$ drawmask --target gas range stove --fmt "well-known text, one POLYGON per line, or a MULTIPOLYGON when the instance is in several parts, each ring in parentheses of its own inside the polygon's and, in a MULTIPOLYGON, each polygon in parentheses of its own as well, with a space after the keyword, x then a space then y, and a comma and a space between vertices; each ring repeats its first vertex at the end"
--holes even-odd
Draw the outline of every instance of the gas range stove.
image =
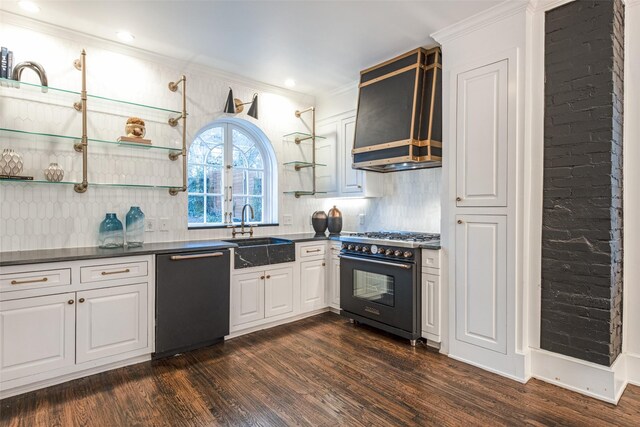
POLYGON ((403 232, 401 231, 382 231, 380 232, 372 232, 352 233, 348 235, 342 235, 339 239, 343 242, 361 243, 371 245, 382 245, 407 248, 417 248, 425 244, 439 243, 440 239, 440 234, 432 233, 403 232))

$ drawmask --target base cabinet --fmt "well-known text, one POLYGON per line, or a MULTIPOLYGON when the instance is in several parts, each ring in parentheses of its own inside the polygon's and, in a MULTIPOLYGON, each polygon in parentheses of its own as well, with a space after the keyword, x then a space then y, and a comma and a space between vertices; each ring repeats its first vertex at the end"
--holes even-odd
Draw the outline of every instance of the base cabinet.
POLYGON ((2 381, 6 381, 37 374, 62 368, 75 364, 75 293, 65 293, 56 295, 28 298, 2 302, 0 309, 0 376, 2 381))
POLYGON ((428 339, 435 342, 441 342, 441 285, 440 278, 438 275, 422 273, 422 291, 422 326, 423 336, 428 339))
POLYGON ((275 268, 254 272, 233 275, 231 293, 231 326, 237 326, 288 313, 293 311, 293 267, 285 267, 281 268, 275 268))
POLYGON ((325 295, 326 267, 326 262, 324 259, 301 262, 300 271, 301 305, 301 312, 308 312, 326 307, 325 295))
POLYGON ((77 292, 77 303, 76 312, 77 324, 76 341, 77 363, 85 362, 122 353, 141 349, 147 347, 147 283, 81 292, 77 292))
POLYGON ((331 258, 330 263, 330 275, 331 275, 329 283, 330 283, 330 306, 339 310, 340 306, 340 260, 337 256, 331 258))

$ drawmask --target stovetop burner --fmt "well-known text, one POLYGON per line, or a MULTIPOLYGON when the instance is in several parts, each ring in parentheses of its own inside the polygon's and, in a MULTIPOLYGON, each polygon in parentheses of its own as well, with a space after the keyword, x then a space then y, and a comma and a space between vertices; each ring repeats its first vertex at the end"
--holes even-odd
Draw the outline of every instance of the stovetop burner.
POLYGON ((341 236, 340 240, 350 242, 358 242, 374 244, 384 244, 408 247, 418 247, 422 244, 427 243, 439 242, 440 238, 440 234, 434 233, 406 232, 400 231, 381 231, 377 232, 367 232, 351 233, 347 236, 341 236))

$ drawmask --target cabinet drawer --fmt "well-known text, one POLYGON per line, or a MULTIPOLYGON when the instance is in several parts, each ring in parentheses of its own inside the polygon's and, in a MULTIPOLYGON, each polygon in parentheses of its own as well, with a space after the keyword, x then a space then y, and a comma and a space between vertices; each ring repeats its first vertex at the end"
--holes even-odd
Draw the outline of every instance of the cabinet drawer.
POLYGON ((148 275, 148 265, 147 261, 141 261, 139 262, 122 263, 114 264, 109 264, 93 266, 81 267, 80 279, 81 283, 103 281, 119 279, 123 279, 146 276, 148 275))
POLYGON ((326 251, 326 243, 321 245, 317 245, 303 246, 300 249, 300 257, 311 257, 324 256, 326 251))
POLYGON ((422 266, 427 267, 439 269, 441 268, 440 259, 440 250, 430 250, 422 249, 422 266))
POLYGON ((38 288, 67 285, 71 285, 71 271, 68 269, 61 269, 37 271, 2 274, 0 276, 0 291, 13 291, 38 288))

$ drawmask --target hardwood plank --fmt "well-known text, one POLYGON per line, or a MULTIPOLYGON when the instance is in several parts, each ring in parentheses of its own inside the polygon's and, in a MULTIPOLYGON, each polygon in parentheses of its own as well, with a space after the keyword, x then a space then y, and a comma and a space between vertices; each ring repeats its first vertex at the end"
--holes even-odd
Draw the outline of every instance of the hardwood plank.
POLYGON ((0 426, 184 426, 245 425, 283 426, 294 425, 335 426, 435 425, 439 426, 512 425, 545 426, 549 425, 630 426, 640 425, 640 387, 629 386, 617 407, 537 380, 521 384, 446 357, 424 346, 410 347, 406 341, 365 326, 355 327, 337 315, 326 313, 308 319, 247 335, 172 358, 130 366, 0 401, 0 426))

